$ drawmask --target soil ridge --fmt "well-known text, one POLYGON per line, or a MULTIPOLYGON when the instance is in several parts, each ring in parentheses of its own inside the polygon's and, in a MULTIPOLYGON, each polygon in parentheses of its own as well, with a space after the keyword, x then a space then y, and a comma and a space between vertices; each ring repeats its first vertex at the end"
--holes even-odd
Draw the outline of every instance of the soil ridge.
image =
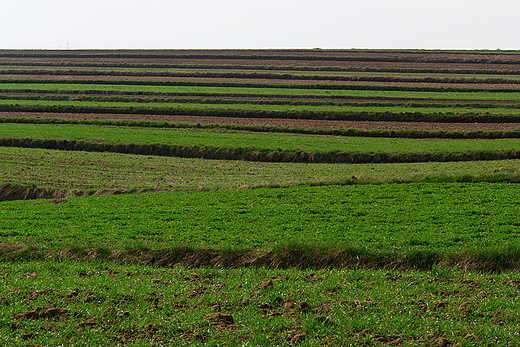
POLYGON ((26 200, 47 199, 54 199, 46 203, 58 203, 62 201, 62 199, 80 196, 99 196, 103 195, 139 193, 144 192, 144 189, 136 189, 132 190, 122 189, 105 189, 85 191, 73 189, 65 190, 58 190, 47 187, 40 187, 32 186, 30 187, 18 186, 11 184, 0 184, 0 201, 26 200))

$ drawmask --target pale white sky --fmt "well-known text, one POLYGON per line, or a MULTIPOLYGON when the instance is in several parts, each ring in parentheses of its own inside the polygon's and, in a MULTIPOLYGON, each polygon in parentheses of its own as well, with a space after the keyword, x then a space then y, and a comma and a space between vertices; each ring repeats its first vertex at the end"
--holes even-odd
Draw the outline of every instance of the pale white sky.
POLYGON ((0 49, 58 49, 68 46, 73 49, 97 48, 102 49, 129 48, 183 49, 224 48, 363 48, 520 49, 520 0, 286 0, 101 0, 2 0, 0 4, 0 49))

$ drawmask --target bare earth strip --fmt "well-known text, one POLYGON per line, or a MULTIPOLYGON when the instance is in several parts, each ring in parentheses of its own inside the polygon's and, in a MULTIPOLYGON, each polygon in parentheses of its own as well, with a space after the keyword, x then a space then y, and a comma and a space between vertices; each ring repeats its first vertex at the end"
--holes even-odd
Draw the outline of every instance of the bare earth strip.
MULTIPOLYGON (((404 61, 400 62, 392 61, 358 61, 312 60, 268 59, 264 60, 260 59, 233 59, 205 58, 182 58, 173 56, 169 58, 113 57, 37 57, 1 57, 0 61, 10 61, 57 62, 69 61, 74 62, 131 63, 136 64, 157 63, 188 65, 200 64, 209 65, 238 65, 261 66, 302 66, 325 67, 343 67, 348 66, 367 67, 390 68, 417 68, 440 69, 475 69, 479 70, 483 69, 496 70, 512 70, 516 71, 520 70, 520 62, 518 62, 519 55, 511 55, 504 59, 501 58, 497 60, 508 60, 509 64, 494 63, 492 60, 485 63, 474 63, 470 60, 467 62, 462 61, 458 62, 432 62, 418 61, 414 62, 404 61)), ((467 59, 473 59, 469 55, 467 59)))
POLYGON ((0 75, 0 80, 37 80, 86 81, 147 81, 170 82, 187 82, 210 83, 229 83, 246 84, 269 85, 319 85, 342 86, 357 86, 392 87, 439 88, 454 88, 498 90, 503 89, 516 89, 520 90, 520 84, 502 84, 480 83, 442 83, 420 82, 384 82, 362 81, 353 81, 313 80, 269 79, 236 78, 180 77, 154 77, 132 76, 91 76, 69 75, 36 75, 14 74, 0 75))
POLYGON ((119 114, 92 114, 58 113, 0 112, 0 117, 25 118, 46 118, 65 119, 88 120, 127 120, 183 123, 251 125, 260 126, 292 127, 301 128, 346 129, 351 128, 365 130, 402 130, 409 129, 434 131, 438 130, 447 131, 504 131, 520 129, 520 123, 445 123, 423 122, 401 122, 371 121, 344 121, 322 120, 286 119, 246 118, 224 117, 177 116, 153 115, 119 114))

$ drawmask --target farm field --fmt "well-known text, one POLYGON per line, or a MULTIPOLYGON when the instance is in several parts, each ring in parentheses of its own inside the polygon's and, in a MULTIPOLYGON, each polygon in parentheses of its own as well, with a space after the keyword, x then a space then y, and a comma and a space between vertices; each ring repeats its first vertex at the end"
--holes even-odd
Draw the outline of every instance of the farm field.
POLYGON ((0 307, 0 339, 6 346, 63 344, 72 346, 295 345, 507 346, 520 344, 516 302, 520 265, 518 205, 520 197, 520 63, 518 51, 335 50, 208 50, 18 51, 0 50, 0 307))
POLYGON ((51 150, 35 148, 2 147, 0 151, 2 166, 1 179, 3 183, 28 187, 44 187, 64 192, 64 195, 54 195, 54 197, 69 197, 77 193, 116 189, 127 190, 162 191, 192 191, 242 188, 279 187, 310 184, 317 185, 337 184, 337 185, 378 183, 409 182, 518 182, 520 173, 518 160, 467 161, 459 162, 383 163, 378 164, 320 163, 311 164, 302 163, 259 162, 236 160, 207 160, 199 158, 184 158, 161 156, 130 155, 118 153, 51 150))
MULTIPOLYGON (((516 153, 520 143, 520 139, 512 138, 488 139, 438 139, 382 138, 287 134, 255 132, 227 131, 220 129, 175 129, 141 128, 65 125, 0 124, 0 135, 8 134, 9 138, 26 140, 30 139, 41 140, 68 140, 80 149, 82 144, 102 144, 109 147, 105 151, 117 150, 118 146, 156 146, 160 148, 200 148, 209 151, 225 151, 241 153, 255 152, 271 154, 277 152, 281 155, 285 153, 299 155, 308 154, 309 158, 295 159, 290 161, 300 161, 319 162, 320 158, 313 159, 312 154, 323 154, 332 161, 339 162, 343 161, 354 162, 348 155, 353 154, 382 157, 375 162, 393 161, 414 161, 403 159, 408 156, 437 155, 442 162, 442 156, 467 154, 468 157, 482 153, 499 158, 499 153, 510 153, 512 158, 519 157, 516 153)), ((263 161, 289 161, 284 158, 274 158, 263 161)))
MULTIPOLYGON (((407 254, 426 250, 425 258, 417 260, 437 263, 452 257, 462 257, 453 253, 483 251, 489 253, 514 250, 515 244, 508 245, 508 240, 517 236, 518 190, 516 183, 437 183, 329 186, 314 187, 302 186, 287 188, 242 189, 208 192, 147 193, 53 200, 49 203, 28 201, 2 203, 0 213, 2 223, 0 234, 6 242, 13 244, 27 243, 38 249, 54 252, 76 247, 105 250, 110 253, 122 249, 148 248, 153 249, 173 249, 186 246, 191 248, 230 252, 234 249, 251 253, 288 248, 305 249, 309 247, 337 252, 345 250, 370 254, 376 263, 387 257, 387 262, 414 262, 410 258, 399 259, 407 254)), ((472 264, 471 253, 465 261, 465 267, 477 267, 481 264, 472 264)), ((503 262, 495 267, 517 267, 512 258, 509 265, 503 262)), ((286 264, 293 266, 304 265, 297 262, 286 264)))
POLYGON ((400 345, 405 346, 455 344, 463 346, 492 345, 514 345, 518 338, 518 274, 482 274, 435 269, 424 272, 369 271, 365 270, 237 269, 207 268, 203 269, 157 268, 140 265, 121 265, 71 262, 36 262, 3 263, 0 268, 3 286, 7 291, 2 298, 2 315, 0 319, 0 336, 9 345, 51 345, 58 344, 80 346, 124 345, 139 346, 221 345, 240 346, 247 343, 257 346, 319 346, 400 345))

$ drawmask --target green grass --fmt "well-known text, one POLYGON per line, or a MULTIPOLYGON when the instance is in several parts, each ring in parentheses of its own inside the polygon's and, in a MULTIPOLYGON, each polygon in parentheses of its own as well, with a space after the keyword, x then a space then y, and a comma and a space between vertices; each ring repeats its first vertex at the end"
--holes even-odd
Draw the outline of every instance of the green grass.
POLYGON ((227 148, 241 150, 320 153, 343 152, 353 153, 386 154, 390 155, 432 153, 439 154, 454 154, 484 152, 488 153, 520 150, 520 139, 419 139, 397 138, 374 138, 289 134, 264 133, 223 131, 216 131, 189 129, 130 128, 72 125, 20 124, 0 123, 0 137, 7 138, 22 138, 68 140, 113 144, 157 144, 173 146, 192 146, 204 148, 227 148))
POLYGON ((16 148, 0 147, 0 184, 14 184, 67 190, 71 189, 86 190, 115 189, 186 190, 205 190, 304 184, 355 183, 417 182, 426 181, 497 181, 501 180, 518 181, 520 174, 520 164, 519 160, 495 161, 482 161, 372 164, 269 163, 243 161, 211 160, 111 153, 76 152, 29 148, 16 148))
POLYGON ((30 83, 7 83, 3 80, 0 84, 0 89, 11 90, 29 89, 55 91, 62 90, 84 90, 132 92, 134 91, 151 92, 174 93, 197 93, 230 94, 273 95, 297 95, 320 96, 347 96, 368 98, 373 97, 414 98, 439 99, 464 100, 508 100, 513 101, 518 100, 518 93, 506 93, 497 91, 489 92, 422 92, 400 91, 387 91, 367 90, 363 91, 353 90, 332 90, 310 89, 295 89, 267 87, 249 88, 227 87, 173 86, 139 85, 107 84, 81 83, 52 83, 48 84, 37 81, 33 81, 30 83))
POLYGON ((297 346, 340 346, 381 345, 392 341, 403 346, 430 346, 450 343, 465 346, 509 346, 520 343, 517 333, 519 329, 518 272, 495 275, 439 270, 399 273, 388 271, 335 270, 310 271, 306 270, 224 269, 162 269, 140 266, 62 262, 0 263, 1 286, 0 340, 6 346, 110 346, 115 345, 144 346, 244 346, 289 346, 296 335, 303 334, 297 346), (38 311, 38 319, 14 318, 28 311, 38 311), (220 323, 216 313, 232 316, 233 324, 220 323), (52 318, 44 317, 49 308, 66 310, 52 318), (274 287, 262 289, 261 284, 270 280, 274 287))
POLYGON ((108 108, 143 109, 152 113, 156 110, 165 110, 181 112, 183 110, 188 112, 193 111, 205 112, 220 111, 226 111, 230 112, 238 111, 267 113, 272 112, 282 112, 296 114, 301 112, 329 114, 356 113, 390 113, 394 114, 405 113, 417 113, 422 115, 435 114, 446 114, 450 115, 465 114, 473 114, 490 116, 497 115, 507 115, 516 116, 520 113, 518 109, 511 109, 506 107, 500 108, 490 108, 483 110, 477 107, 473 108, 469 104, 466 108, 454 107, 447 107, 444 105, 440 107, 430 106, 432 107, 394 106, 333 106, 285 105, 266 105, 244 104, 182 103, 156 102, 152 103, 132 102, 120 102, 108 101, 104 102, 96 101, 68 101, 1 99, 0 105, 52 107, 58 108, 63 107, 107 108, 107 113, 111 112, 108 108))
POLYGON ((364 130, 352 128, 335 129, 323 128, 286 127, 261 125, 222 124, 214 123, 207 124, 195 123, 177 123, 161 121, 136 121, 129 119, 112 120, 80 119, 55 118, 56 114, 46 114, 38 113, 38 117, 22 118, 16 113, 10 117, 4 113, 4 117, 0 117, 0 123, 27 124, 38 124, 85 125, 121 127, 159 128, 164 129, 205 129, 213 131, 241 131, 261 133, 316 135, 383 138, 404 138, 425 139, 429 138, 456 139, 485 139, 516 138, 520 137, 520 129, 506 130, 495 130, 485 131, 481 130, 467 131, 422 130, 408 129, 395 130, 385 129, 364 130))
POLYGON ((230 107, 225 105, 232 105, 232 111, 236 112, 239 104, 239 111, 260 111, 256 108, 260 105, 264 106, 266 111, 273 112, 282 112, 290 110, 291 113, 304 112, 324 113, 323 107, 331 113, 346 113, 355 112, 359 113, 363 110, 379 113, 383 112, 394 113, 414 112, 423 114, 438 113, 445 109, 447 113, 454 113, 456 109, 460 113, 486 113, 490 115, 494 113, 504 114, 505 109, 511 113, 518 112, 519 105, 512 103, 503 104, 491 103, 472 103, 460 102, 454 103, 450 102, 446 103, 417 102, 389 100, 376 100, 359 102, 345 101, 309 100, 282 100, 278 99, 262 100, 253 100, 241 97, 227 98, 199 97, 164 97, 148 96, 144 97, 128 96, 111 96, 99 95, 95 96, 46 95, 34 95, 29 93, 24 95, 7 95, 1 96, 1 100, 20 103, 22 105, 28 101, 32 106, 35 102, 42 101, 47 103, 51 101, 59 103, 72 101, 85 103, 89 107, 107 104, 114 108, 114 103, 124 103, 129 107, 135 108, 137 107, 146 108, 150 105, 163 107, 169 105, 178 108, 185 104, 189 111, 210 107, 209 112, 230 107), (422 113, 418 110, 428 110, 422 113), (195 104, 199 108, 194 108, 195 104))
POLYGON ((202 192, 148 193, 135 195, 71 198, 65 203, 48 204, 44 201, 16 201, 0 203, 0 234, 4 242, 30 244, 45 248, 58 249, 74 246, 120 248, 142 245, 153 248, 174 247, 178 246, 243 249, 271 249, 293 244, 309 247, 329 246, 344 248, 353 246, 373 252, 408 252, 415 249, 426 249, 444 254, 468 250, 494 249, 517 244, 520 230, 518 223, 520 188, 518 184, 496 183, 423 183, 418 184, 308 187, 302 186, 283 189, 267 189, 202 192))

